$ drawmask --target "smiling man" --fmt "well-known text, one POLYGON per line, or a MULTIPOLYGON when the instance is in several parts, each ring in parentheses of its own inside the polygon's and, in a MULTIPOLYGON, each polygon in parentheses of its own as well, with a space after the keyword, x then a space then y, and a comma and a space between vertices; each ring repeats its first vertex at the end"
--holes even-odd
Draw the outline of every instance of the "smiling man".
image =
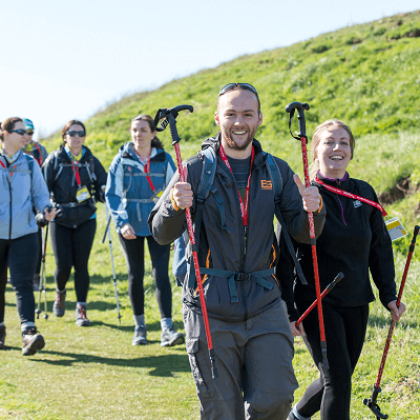
MULTIPOLYGON (((200 403, 201 418, 208 420, 242 420, 247 419, 284 420, 288 416, 297 384, 292 367, 293 352, 293 337, 278 281, 273 272, 279 252, 273 227, 275 204, 274 184, 268 162, 277 165, 282 180, 281 194, 277 197, 287 230, 299 242, 310 243, 306 210, 314 212, 316 229, 319 235, 325 218, 317 188, 313 187, 305 189, 285 161, 267 156, 254 136, 263 119, 258 94, 254 86, 244 83, 230 83, 220 90, 215 118, 221 132, 203 142, 201 153, 185 162, 187 181, 183 183, 175 176, 149 217, 152 234, 159 243, 168 243, 181 236, 186 228, 185 208, 189 207, 195 224, 195 237, 217 366, 219 378, 212 379, 203 319, 194 271, 191 266, 184 283, 183 296, 184 321, 187 339, 187 349, 200 403), (211 174, 212 181, 204 201, 201 196, 204 180, 211 174), (211 155, 216 164, 208 165, 211 155)), ((188 261, 192 263, 190 246, 188 261)))

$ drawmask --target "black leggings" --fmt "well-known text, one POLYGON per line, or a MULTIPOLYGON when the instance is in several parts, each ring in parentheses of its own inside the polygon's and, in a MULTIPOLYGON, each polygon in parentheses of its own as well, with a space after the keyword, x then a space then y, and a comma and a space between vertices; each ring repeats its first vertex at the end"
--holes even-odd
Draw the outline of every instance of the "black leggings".
MULTIPOLYGON (((297 405, 298 413, 305 417, 310 417, 321 410, 321 420, 350 420, 351 378, 361 353, 365 336, 369 311, 369 304, 353 307, 340 307, 323 302, 323 309, 328 361, 330 366, 330 370, 324 370, 320 364, 322 360, 317 309, 315 308, 303 322, 313 358, 321 373, 320 378, 314 381, 307 389, 303 397, 297 405)), ((311 303, 302 301, 295 297, 297 306, 301 314, 311 303)))
POLYGON ((90 219, 82 224, 76 229, 65 227, 55 222, 50 223, 51 241, 56 263, 55 278, 58 290, 64 290, 71 273, 71 268, 74 267, 74 272, 76 296, 78 302, 86 302, 89 287, 90 279, 88 271, 88 262, 96 229, 96 219, 90 219))
POLYGON ((38 229, 37 235, 38 237, 38 242, 39 250, 38 255, 36 268, 35 275, 40 275, 42 262, 42 256, 43 250, 42 243, 43 233, 43 229, 39 228, 38 229))
POLYGON ((11 277, 13 280, 13 287, 16 294, 18 312, 20 316, 21 323, 28 322, 34 322, 35 307, 35 303, 32 284, 36 266, 36 261, 38 253, 38 242, 37 233, 33 233, 12 240, 0 239, 0 322, 4 322, 5 300, 5 292, 7 280, 7 267, 9 267, 11 277))
MULTIPOLYGON (((125 239, 120 233, 119 236, 123 249, 128 269, 129 293, 131 301, 133 312, 135 316, 144 314, 144 288, 143 284, 144 274, 144 237, 137 236, 136 239, 130 240, 125 239)), ((155 282, 157 302, 160 310, 161 318, 171 318, 172 306, 172 295, 168 272, 170 249, 170 245, 160 245, 154 240, 152 236, 147 236, 148 245, 152 263, 152 272, 155 282)))

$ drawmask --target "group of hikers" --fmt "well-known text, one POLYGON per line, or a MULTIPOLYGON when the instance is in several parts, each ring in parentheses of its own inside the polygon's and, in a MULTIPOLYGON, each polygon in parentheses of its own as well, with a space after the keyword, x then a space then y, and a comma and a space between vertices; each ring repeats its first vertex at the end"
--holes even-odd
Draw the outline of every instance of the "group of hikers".
POLYGON ((375 191, 368 183, 350 177, 347 168, 354 155, 355 140, 349 127, 340 120, 327 120, 317 127, 313 136, 311 186, 305 187, 286 162, 265 151, 255 135, 263 120, 258 92, 251 84, 229 83, 220 90, 215 115, 220 132, 205 141, 197 155, 183 162, 184 183, 180 179, 172 159, 158 139, 154 121, 149 115, 140 115, 131 121, 131 141, 120 148, 107 173, 100 162, 85 145, 86 130, 82 121, 68 121, 62 131, 63 145, 47 156, 41 145, 32 141, 33 125, 29 120, 10 118, 1 123, 0 189, 0 348, 5 345, 4 300, 8 266, 16 295, 22 330, 24 355, 31 355, 44 347, 44 340, 37 330, 34 321, 35 307, 33 289, 39 287, 39 253, 26 251, 40 249, 40 227, 49 223, 56 264, 55 274, 56 292, 53 310, 58 318, 65 314, 66 284, 73 266, 77 299, 76 324, 89 327, 86 304, 89 285, 88 261, 96 228, 96 202, 106 202, 116 226, 128 268, 129 291, 135 323, 133 345, 148 344, 144 310, 144 242, 146 237, 151 258, 162 327, 162 347, 184 343, 184 335, 174 329, 172 321, 172 297, 168 269, 171 242, 176 244, 177 263, 187 261, 182 297, 187 352, 200 404, 201 419, 211 420, 242 420, 246 419, 307 420, 320 410, 322 420, 350 420, 351 378, 361 353, 366 332, 370 303, 375 299, 369 279, 369 270, 378 290, 381 302, 394 320, 399 320, 405 309, 403 302, 397 307, 397 301, 392 243, 381 213, 374 205, 379 202, 375 191), (346 277, 322 300, 329 366, 324 362, 318 315, 314 309, 297 328, 296 321, 316 298, 314 267, 308 213, 313 213, 321 290, 325 288, 339 271, 346 277), (292 407, 294 390, 298 387, 293 368, 294 336, 302 336, 321 375, 307 389, 302 399, 292 407), (207 310, 202 307, 193 259, 197 254, 207 310), (207 317, 218 374, 216 380, 208 354, 207 317), (186 249, 187 213, 192 215, 195 241, 190 241, 186 249), (363 202, 341 195, 340 190, 368 200, 363 202), (205 178, 209 183, 205 198, 200 194, 205 178), (273 223, 275 215, 279 221, 276 234, 273 223), (302 273, 308 284, 303 284, 298 273, 302 273))

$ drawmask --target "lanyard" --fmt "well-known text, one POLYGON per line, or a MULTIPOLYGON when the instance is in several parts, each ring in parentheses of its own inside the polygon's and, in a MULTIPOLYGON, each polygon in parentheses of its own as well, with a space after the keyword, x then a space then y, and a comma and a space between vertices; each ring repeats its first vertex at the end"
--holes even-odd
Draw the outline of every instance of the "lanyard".
MULTIPOLYGON (((138 152, 136 151, 135 151, 137 155, 138 155, 144 166, 144 172, 147 173, 145 174, 150 173, 150 168, 151 152, 148 158, 146 158, 146 162, 144 162, 142 158, 138 152)), ((155 190, 155 188, 150 176, 146 176, 146 178, 153 193, 155 190)))
POLYGON ((383 217, 387 216, 387 213, 383 207, 379 204, 371 200, 358 196, 342 190, 326 184, 323 182, 316 176, 315 178, 315 182, 322 185, 324 187, 328 190, 337 194, 350 198, 355 199, 370 205, 376 208, 381 211, 383 217))
POLYGON ((72 161, 72 168, 74 172, 76 180, 78 187, 82 186, 81 185, 81 181, 79 171, 78 161, 72 161))
MULTIPOLYGON (((245 204, 238 189, 238 193, 240 204, 241 214, 243 222, 243 226, 248 226, 249 198, 249 194, 251 178, 251 172, 254 159, 255 153, 254 147, 252 147, 250 170, 247 185, 245 191, 245 204)), ((220 146, 219 151, 221 158, 232 173, 233 174, 232 170, 225 152, 221 143, 220 146)))

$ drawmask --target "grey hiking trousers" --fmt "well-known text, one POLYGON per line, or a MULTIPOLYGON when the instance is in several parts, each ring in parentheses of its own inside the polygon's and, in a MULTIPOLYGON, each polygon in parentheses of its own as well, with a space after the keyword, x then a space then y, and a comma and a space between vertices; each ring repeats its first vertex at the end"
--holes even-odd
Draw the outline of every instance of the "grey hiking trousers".
POLYGON ((279 299, 272 307, 263 313, 246 321, 238 322, 227 322, 213 319, 209 320, 218 373, 218 379, 212 379, 203 317, 184 305, 184 320, 187 339, 187 350, 200 404, 201 420, 286 420, 291 408, 294 390, 298 387, 292 365, 292 360, 294 355, 293 338, 284 302, 279 299))

